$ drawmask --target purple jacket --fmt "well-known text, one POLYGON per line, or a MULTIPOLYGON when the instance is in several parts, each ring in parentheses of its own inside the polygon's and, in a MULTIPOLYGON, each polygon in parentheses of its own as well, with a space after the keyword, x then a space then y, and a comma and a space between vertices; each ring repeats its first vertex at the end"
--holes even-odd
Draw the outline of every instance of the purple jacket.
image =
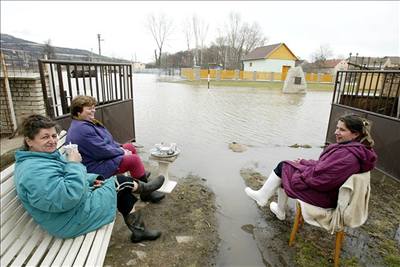
POLYGON ((82 157, 82 162, 87 168, 88 173, 95 173, 103 176, 107 178, 115 174, 125 153, 119 144, 115 142, 110 132, 104 127, 102 125, 83 120, 77 120, 73 119, 67 134, 66 141, 67 145, 70 142, 78 145, 78 149, 82 157))
POLYGON ((333 144, 327 147, 321 154, 319 160, 302 160, 297 163, 293 161, 284 161, 282 169, 282 186, 289 197, 299 199, 307 203, 324 208, 336 208, 339 190, 341 186, 352 174, 366 172, 373 169, 377 160, 377 156, 373 149, 368 148, 359 142, 350 142, 345 144, 333 144))

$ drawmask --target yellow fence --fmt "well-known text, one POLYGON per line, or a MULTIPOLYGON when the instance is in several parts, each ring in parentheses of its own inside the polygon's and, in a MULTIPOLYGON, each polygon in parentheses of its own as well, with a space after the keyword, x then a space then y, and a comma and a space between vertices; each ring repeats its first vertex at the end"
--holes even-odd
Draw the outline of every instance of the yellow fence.
MULTIPOLYGON (((255 72, 232 70, 210 70, 210 79, 217 80, 233 80, 256 81, 283 81, 285 75, 282 75, 282 73, 274 72, 255 72)), ((181 76, 186 79, 191 80, 207 79, 209 71, 205 69, 181 68, 181 76)), ((316 73, 305 73, 305 78, 307 82, 311 82, 334 83, 334 76, 330 74, 316 73)))

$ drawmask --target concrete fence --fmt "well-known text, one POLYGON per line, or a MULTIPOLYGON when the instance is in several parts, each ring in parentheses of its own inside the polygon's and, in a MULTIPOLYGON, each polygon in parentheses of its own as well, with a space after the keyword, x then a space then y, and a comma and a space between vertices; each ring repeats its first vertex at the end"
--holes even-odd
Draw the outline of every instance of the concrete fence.
MULTIPOLYGON (((286 74, 275 72, 254 72, 234 70, 217 70, 213 69, 209 71, 210 73, 210 79, 217 80, 232 80, 255 81, 284 81, 286 77, 286 74)), ((181 68, 181 76, 186 79, 193 80, 208 79, 208 69, 192 68, 181 68)), ((326 83, 334 83, 335 79, 335 75, 320 73, 305 73, 305 78, 307 82, 326 83)))

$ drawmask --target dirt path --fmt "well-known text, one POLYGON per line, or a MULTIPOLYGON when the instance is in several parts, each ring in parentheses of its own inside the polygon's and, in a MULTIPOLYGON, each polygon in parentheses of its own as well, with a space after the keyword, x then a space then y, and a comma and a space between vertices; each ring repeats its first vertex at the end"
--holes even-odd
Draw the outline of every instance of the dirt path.
POLYGON ((217 252, 219 240, 217 229, 217 223, 215 215, 216 210, 214 193, 208 188, 204 184, 201 178, 196 176, 189 176, 184 179, 180 179, 174 190, 169 194, 159 204, 149 204, 144 208, 141 209, 146 226, 153 229, 157 229, 162 231, 162 235, 157 241, 148 241, 136 244, 129 242, 130 232, 124 224, 122 216, 118 215, 114 228, 104 265, 107 266, 210 266, 215 265, 215 256, 217 252))

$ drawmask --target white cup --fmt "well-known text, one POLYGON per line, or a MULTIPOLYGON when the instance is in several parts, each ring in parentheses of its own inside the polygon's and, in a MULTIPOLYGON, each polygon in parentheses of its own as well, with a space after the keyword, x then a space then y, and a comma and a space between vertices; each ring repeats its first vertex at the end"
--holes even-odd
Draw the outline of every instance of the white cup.
POLYGON ((76 144, 70 144, 72 143, 69 144, 64 146, 65 150, 65 151, 67 155, 71 153, 71 151, 76 150, 78 150, 78 145, 76 144))

